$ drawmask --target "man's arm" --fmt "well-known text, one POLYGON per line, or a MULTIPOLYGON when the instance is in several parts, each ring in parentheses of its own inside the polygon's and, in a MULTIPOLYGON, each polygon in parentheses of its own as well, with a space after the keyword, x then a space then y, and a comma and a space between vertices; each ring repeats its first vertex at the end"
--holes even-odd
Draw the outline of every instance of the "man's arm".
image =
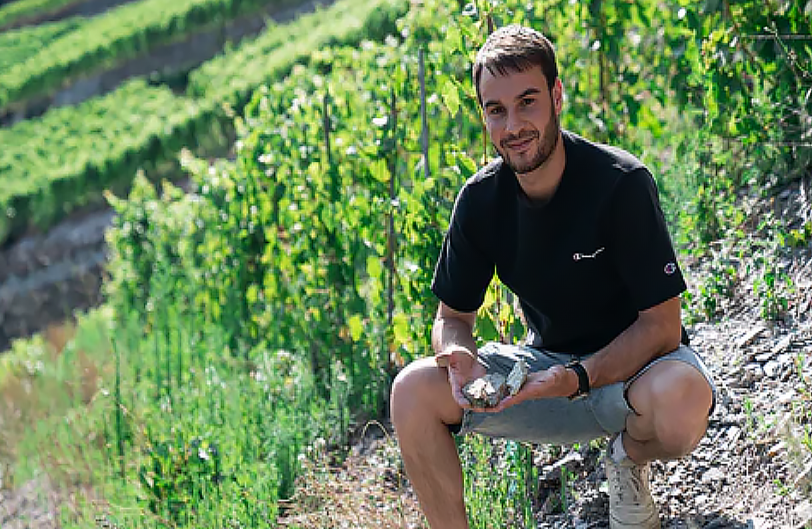
MULTIPOLYGON (((674 297, 639 313, 638 319, 605 347, 582 363, 589 376, 591 387, 595 388, 614 383, 628 380, 650 361, 674 350, 679 346, 681 338, 681 307, 679 297, 674 297)), ((574 390, 577 386, 577 377, 573 371, 572 376, 574 390)))
POLYGON ((453 397, 461 408, 470 408, 470 403, 462 392, 462 388, 469 382, 485 374, 485 368, 476 360, 477 354, 477 349, 473 334, 473 330, 476 320, 476 313, 459 312, 441 302, 437 313, 432 331, 432 344, 435 354, 437 366, 447 368, 450 385, 453 397))
POLYGON ((476 313, 460 312, 453 309, 444 303, 440 302, 432 330, 432 346, 435 354, 439 357, 449 353, 453 350, 463 350, 468 352, 476 358, 477 349, 473 335, 473 330, 476 320, 476 313))
MULTIPOLYGON (((681 337, 680 301, 677 296, 650 308, 640 312, 637 320, 605 347, 581 363, 589 375, 591 389, 628 380, 650 361, 677 348, 681 337)), ((515 396, 506 398, 495 408, 488 411, 500 411, 525 400, 558 397, 569 397, 575 393, 579 385, 576 372, 561 365, 555 365, 547 370, 531 373, 524 387, 515 396)))

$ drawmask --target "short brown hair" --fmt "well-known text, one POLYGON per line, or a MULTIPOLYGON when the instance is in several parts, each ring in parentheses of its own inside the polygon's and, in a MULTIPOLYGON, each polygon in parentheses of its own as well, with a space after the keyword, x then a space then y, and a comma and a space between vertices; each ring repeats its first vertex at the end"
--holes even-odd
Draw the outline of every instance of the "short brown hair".
POLYGON ((493 75, 505 75, 510 72, 522 72, 538 65, 545 76, 549 91, 553 89, 554 84, 558 77, 558 71, 553 44, 543 34, 531 28, 514 24, 498 29, 491 34, 477 53, 473 68, 473 79, 479 103, 482 104, 480 89, 480 82, 484 67, 493 75))

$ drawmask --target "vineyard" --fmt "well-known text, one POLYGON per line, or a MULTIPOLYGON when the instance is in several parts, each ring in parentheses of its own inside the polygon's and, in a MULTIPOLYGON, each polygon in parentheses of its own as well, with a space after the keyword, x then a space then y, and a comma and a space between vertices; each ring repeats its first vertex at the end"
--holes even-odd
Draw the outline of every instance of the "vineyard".
POLYGON ((0 6, 0 28, 9 28, 24 25, 28 21, 36 18, 44 13, 49 13, 57 11, 69 5, 77 3, 77 0, 23 0, 13 2, 0 6))
POLYGON ((220 0, 187 0, 168 3, 156 0, 143 0, 120 8, 87 21, 80 31, 68 32, 40 49, 38 53, 0 75, 0 109, 54 88, 68 79, 90 72, 109 62, 118 61, 147 52, 158 45, 206 26, 262 6, 263 2, 239 1, 227 2, 220 0))
POLYGON ((66 21, 46 24, 29 29, 8 31, 0 34, 0 71, 8 70, 14 65, 24 62, 38 53, 41 47, 46 46, 66 33, 75 31, 83 21, 70 19, 66 21))
MULTIPOLYGON (((812 208, 788 215, 753 204, 779 202, 793 188, 804 194, 812 169, 812 3, 732 1, 692 3, 679 0, 486 2, 340 0, 286 23, 270 23, 260 35, 229 47, 186 74, 181 90, 144 78, 130 79, 114 91, 0 129, 0 240, 8 244, 34 229, 45 231, 74 210, 109 202, 117 214, 106 236, 109 252, 104 285, 105 305, 72 323, 15 344, 0 360, 0 492, 45 477, 66 494, 60 496, 59 527, 293 527, 325 527, 299 522, 323 506, 307 502, 301 484, 347 456, 349 444, 370 421, 385 420, 391 381, 408 361, 430 354, 430 327, 438 303, 428 288, 457 189, 494 153, 484 137, 470 76, 471 60, 492 26, 529 24, 550 36, 556 47, 566 97, 563 127, 639 154, 655 175, 675 243, 692 274, 683 305, 687 325, 715 325, 746 295, 764 328, 790 328, 800 348, 787 371, 805 389, 787 402, 783 433, 803 468, 812 456, 809 302, 812 283, 802 264, 812 261, 812 208), (180 173, 189 177, 188 193, 170 181, 180 173)), ((140 0, 96 16, 0 32, 0 108, 52 89, 68 80, 264 5, 257 0, 140 0)), ((542 473, 531 446, 467 439, 461 443, 471 527, 537 527, 542 473)), ((496 281, 477 319, 477 340, 519 341, 525 331, 508 292, 496 281)), ((567 475, 562 466, 560 499, 547 514, 567 516, 567 475)), ((802 473, 782 499, 802 497, 810 488, 802 473)), ((770 422, 753 420, 752 437, 774 433, 770 422)))
MULTIPOLYGON (((344 1, 322 12, 306 16, 283 28, 270 27, 260 36, 221 58, 215 58, 190 74, 190 97, 177 96, 168 89, 150 86, 144 81, 134 81, 103 97, 91 99, 77 106, 53 109, 41 117, 0 130, 0 139, 6 147, 0 157, 0 205, 0 241, 22 233, 34 224, 43 230, 81 205, 100 201, 102 190, 112 187, 126 190, 138 168, 159 167, 161 163, 175 159, 182 147, 196 143, 222 144, 232 120, 221 105, 225 103, 233 110, 240 110, 251 92, 264 82, 286 72, 312 48, 328 42, 353 42, 365 26, 385 28, 387 13, 376 8, 385 4, 372 1, 359 6, 344 1), (309 40, 296 42, 289 38, 295 34, 309 35, 309 40), (158 112, 142 120, 145 108, 154 108, 158 112)), ((90 29, 83 27, 75 39, 90 29)))

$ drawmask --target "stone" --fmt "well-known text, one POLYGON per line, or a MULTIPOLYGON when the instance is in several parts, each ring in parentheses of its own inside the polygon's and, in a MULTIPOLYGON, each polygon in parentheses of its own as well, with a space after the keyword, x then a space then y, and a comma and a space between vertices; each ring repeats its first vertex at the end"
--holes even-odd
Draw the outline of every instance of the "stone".
POLYGON ((761 365, 757 363, 749 363, 744 368, 744 374, 743 381, 748 383, 761 380, 764 376, 765 372, 761 365))
POLYGON ((781 365, 777 362, 772 360, 768 362, 763 366, 764 374, 770 378, 774 378, 779 372, 781 365))
POLYGON ((755 355, 754 359, 758 362, 763 363, 765 363, 769 361, 773 358, 774 354, 772 350, 763 353, 755 355))
POLYGON ((725 478, 725 473, 721 469, 717 468, 712 468, 704 473, 701 479, 703 484, 709 484, 714 482, 723 481, 725 478))
POLYGON ((480 408, 496 407, 502 399, 509 395, 516 395, 525 382, 529 371, 527 363, 520 358, 515 364, 507 377, 500 374, 488 374, 470 382, 463 389, 463 393, 473 407, 480 408))
POLYGON ((772 446, 769 450, 767 455, 774 458, 785 452, 786 446, 783 441, 779 441, 779 442, 772 446))
POLYGON ((473 407, 482 408, 495 407, 507 394, 506 378, 502 375, 498 374, 486 374, 486 375, 471 382, 463 388, 463 393, 473 407))
POLYGON ((564 468, 571 472, 573 472, 583 465, 583 456, 578 452, 571 452, 552 464, 544 466, 540 477, 541 481, 548 482, 552 481, 557 482, 561 479, 561 469, 564 468))
POLYGON ((527 378, 529 370, 529 366, 523 359, 519 359, 514 365, 507 378, 508 393, 512 396, 517 394, 525 382, 527 378))
POLYGON ((781 353, 788 349, 792 344, 794 338, 794 334, 789 334, 782 339, 772 348, 771 353, 776 354, 781 353))
POLYGON ((757 337, 766 330, 766 327, 760 325, 752 328, 748 331, 736 341, 736 347, 741 348, 751 344, 755 339, 757 337))
POLYGON ((812 520, 812 505, 809 500, 805 500, 794 508, 793 512, 795 519, 799 522, 795 527, 808 527, 808 522, 812 520))

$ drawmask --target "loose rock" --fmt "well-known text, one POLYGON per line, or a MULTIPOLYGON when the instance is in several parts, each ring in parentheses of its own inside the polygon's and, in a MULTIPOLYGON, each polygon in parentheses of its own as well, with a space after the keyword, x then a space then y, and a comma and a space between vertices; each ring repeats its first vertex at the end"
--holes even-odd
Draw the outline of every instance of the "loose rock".
POLYGON ((527 364, 523 359, 519 359, 514 365, 507 378, 508 393, 512 396, 517 394, 527 379, 529 368, 527 364))
POLYGON ((528 364, 521 359, 515 363, 507 378, 500 374, 488 374, 469 383, 463 389, 463 393, 472 406, 480 408, 496 407, 502 399, 509 395, 516 395, 525 382, 529 371, 528 364))
POLYGON ((471 382, 463 388, 463 393, 470 402, 472 406, 481 408, 494 407, 505 397, 507 393, 506 378, 499 374, 488 374, 471 382))

